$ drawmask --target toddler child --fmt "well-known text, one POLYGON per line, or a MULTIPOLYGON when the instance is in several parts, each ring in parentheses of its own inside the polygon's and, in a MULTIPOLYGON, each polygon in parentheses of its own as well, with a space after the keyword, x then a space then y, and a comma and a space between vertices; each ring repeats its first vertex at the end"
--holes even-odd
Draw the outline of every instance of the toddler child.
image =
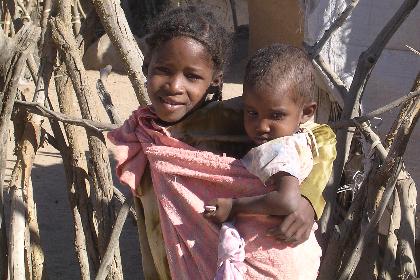
MULTIPOLYGON (((317 105, 314 101, 313 94, 315 89, 313 67, 310 61, 302 50, 295 47, 283 45, 272 45, 257 52, 250 60, 247 65, 243 88, 243 100, 244 126, 247 134, 257 146, 252 149, 242 158, 242 162, 249 172, 258 177, 266 186, 272 190, 263 195, 235 198, 219 198, 209 203, 205 215, 215 221, 221 223, 234 218, 238 215, 253 214, 280 216, 288 215, 296 210, 301 197, 299 186, 311 171, 313 164, 313 157, 317 152, 317 146, 312 133, 305 127, 305 123, 309 121, 314 115, 317 105)), ((316 279, 316 272, 319 261, 313 264, 311 279, 316 279)), ((297 277, 295 279, 304 279, 297 277)))

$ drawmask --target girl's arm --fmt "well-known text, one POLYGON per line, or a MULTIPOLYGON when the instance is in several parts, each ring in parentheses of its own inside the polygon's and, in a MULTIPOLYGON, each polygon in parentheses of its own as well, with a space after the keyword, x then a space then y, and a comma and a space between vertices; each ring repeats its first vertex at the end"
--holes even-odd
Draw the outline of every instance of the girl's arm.
POLYGON ((245 197, 233 199, 229 198, 220 198, 210 202, 208 205, 217 207, 215 211, 206 211, 205 216, 209 217, 215 221, 221 223, 231 218, 240 213, 249 214, 276 215, 289 215, 298 209, 299 202, 301 198, 299 190, 299 183, 297 178, 284 172, 279 172, 270 177, 267 182, 270 186, 274 186, 275 190, 263 195, 249 197, 245 197))

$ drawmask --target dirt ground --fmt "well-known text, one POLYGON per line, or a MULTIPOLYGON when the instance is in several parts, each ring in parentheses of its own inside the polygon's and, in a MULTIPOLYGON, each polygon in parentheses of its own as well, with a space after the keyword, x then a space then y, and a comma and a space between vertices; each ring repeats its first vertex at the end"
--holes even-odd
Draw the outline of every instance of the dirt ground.
MULTIPOLYGON (((37 207, 42 247, 45 251, 46 269, 49 279, 61 279, 65 280, 80 279, 76 258, 73 246, 73 230, 72 221, 65 183, 64 171, 60 154, 51 146, 47 144, 39 150, 35 160, 32 176, 35 200, 37 207)), ((120 239, 121 253, 125 279, 142 279, 141 274, 140 255, 135 224, 132 220, 128 218, 120 239)), ((113 100, 122 119, 127 118, 133 110, 137 108, 137 101, 129 80, 126 76, 112 73, 108 79, 106 85, 112 96, 113 100)), ((232 59, 234 63, 226 72, 226 83, 224 88, 225 98, 241 94, 242 89, 241 82, 247 54, 247 44, 243 41, 235 48, 242 51, 233 54, 232 59)), ((414 145, 414 139, 419 139, 419 130, 417 127, 407 152, 407 168, 414 174, 416 181, 420 182, 419 174, 420 168, 418 158, 420 157, 418 144, 414 145)), ((11 143, 8 150, 7 175, 11 173, 14 163, 13 148, 11 143)), ((91 83, 92 92, 95 90, 95 82, 99 75, 98 71, 87 71, 88 77, 91 83)), ((98 112, 103 122, 109 122, 106 114, 98 99, 98 112)), ((57 111, 54 87, 50 87, 50 95, 57 111)), ((117 180, 113 181, 126 194, 127 189, 118 185, 117 180)), ((6 202, 7 200, 7 188, 6 191, 6 202)))

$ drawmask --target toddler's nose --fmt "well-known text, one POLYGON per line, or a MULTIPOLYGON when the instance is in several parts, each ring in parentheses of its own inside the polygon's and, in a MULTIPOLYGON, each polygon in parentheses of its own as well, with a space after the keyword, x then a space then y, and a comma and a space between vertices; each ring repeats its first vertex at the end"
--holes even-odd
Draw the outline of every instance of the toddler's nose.
POLYGON ((262 120, 258 122, 256 130, 257 130, 257 132, 262 134, 270 132, 270 128, 269 124, 266 120, 262 120))

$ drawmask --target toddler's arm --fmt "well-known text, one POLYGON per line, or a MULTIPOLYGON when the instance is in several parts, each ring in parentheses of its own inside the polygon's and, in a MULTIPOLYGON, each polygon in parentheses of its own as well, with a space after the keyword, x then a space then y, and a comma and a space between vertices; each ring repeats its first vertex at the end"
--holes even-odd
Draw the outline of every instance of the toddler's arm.
POLYGON ((233 199, 229 198, 219 198, 208 203, 208 205, 215 206, 217 210, 213 211, 205 211, 205 216, 210 218, 217 222, 221 223, 241 213, 251 214, 274 215, 288 215, 297 210, 301 198, 299 190, 299 182, 297 178, 285 172, 278 172, 269 178, 266 184, 274 187, 275 190, 263 195, 248 197, 237 198, 233 199))

